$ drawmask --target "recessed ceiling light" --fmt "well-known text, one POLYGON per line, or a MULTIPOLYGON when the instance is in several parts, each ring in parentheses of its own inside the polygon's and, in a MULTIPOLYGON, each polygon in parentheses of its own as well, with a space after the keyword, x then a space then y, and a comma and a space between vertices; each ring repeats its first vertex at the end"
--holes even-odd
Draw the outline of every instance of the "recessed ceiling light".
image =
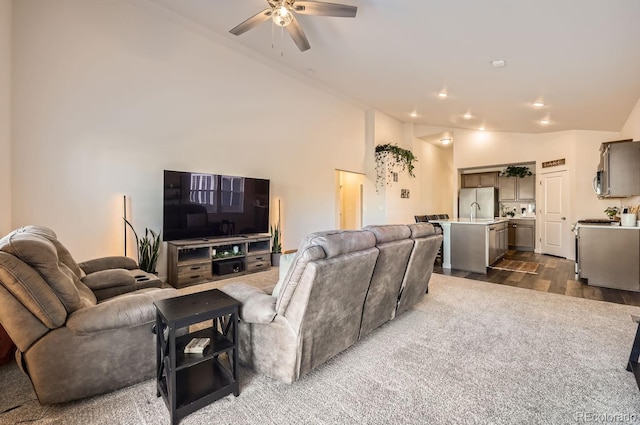
POLYGON ((506 61, 504 60, 495 60, 491 61, 491 63, 494 68, 499 68, 506 67, 506 61))
POLYGON ((447 145, 451 143, 452 141, 452 139, 450 138, 444 138, 439 141, 444 145, 447 145))
POLYGON ((463 115, 464 120, 465 119, 468 120, 472 118, 473 117, 470 112, 468 112, 463 115))
POLYGON ((485 127, 481 127, 480 126, 479 131, 485 131, 486 130, 485 127))
POLYGON ((540 101, 537 101, 532 103, 532 106, 536 108, 541 108, 545 106, 544 102, 540 101))
POLYGON ((547 118, 543 119, 542 118, 539 122, 539 124, 545 126, 550 124, 550 120, 547 118))
POLYGON ((448 97, 448 94, 444 91, 442 91, 438 93, 438 97, 442 98, 443 99, 448 97))
POLYGON ((418 117, 418 115, 416 111, 415 110, 413 111, 409 114, 412 118, 414 118, 418 117))

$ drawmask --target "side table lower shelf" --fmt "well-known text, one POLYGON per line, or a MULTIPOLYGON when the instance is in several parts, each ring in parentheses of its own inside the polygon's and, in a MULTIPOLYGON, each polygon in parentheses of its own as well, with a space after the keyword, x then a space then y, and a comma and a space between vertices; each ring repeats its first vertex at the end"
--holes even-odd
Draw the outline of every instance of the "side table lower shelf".
MULTIPOLYGON (((176 410, 181 412, 180 418, 193 412, 229 394, 239 395, 239 386, 237 381, 234 381, 225 368, 217 358, 212 358, 191 367, 178 370, 176 374, 176 410), (206 380, 202 377, 210 377, 206 380)), ((169 395, 164 379, 158 382, 158 390, 167 403, 169 395)), ((170 409, 168 402, 166 406, 170 409)))
POLYGON ((239 395, 239 387, 237 365, 237 351, 238 301, 218 290, 213 290, 156 301, 156 323, 157 335, 157 396, 162 397, 170 413, 172 425, 176 425, 185 416, 229 394, 239 395), (202 354, 183 354, 185 345, 193 338, 210 338, 210 344, 202 354), (177 336, 178 330, 203 322, 209 322, 204 329, 177 336))

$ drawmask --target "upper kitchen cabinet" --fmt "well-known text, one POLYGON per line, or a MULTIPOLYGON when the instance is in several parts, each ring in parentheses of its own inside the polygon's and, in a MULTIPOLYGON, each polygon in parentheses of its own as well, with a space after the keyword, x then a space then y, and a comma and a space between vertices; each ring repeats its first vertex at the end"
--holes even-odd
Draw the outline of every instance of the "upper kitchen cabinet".
POLYGON ((481 172, 483 173, 478 173, 462 174, 461 188, 495 187, 499 186, 498 185, 498 172, 481 172))
POLYGON ((502 202, 517 201, 522 201, 531 202, 535 201, 535 173, 534 175, 522 177, 512 177, 502 176, 498 177, 499 199, 502 202))

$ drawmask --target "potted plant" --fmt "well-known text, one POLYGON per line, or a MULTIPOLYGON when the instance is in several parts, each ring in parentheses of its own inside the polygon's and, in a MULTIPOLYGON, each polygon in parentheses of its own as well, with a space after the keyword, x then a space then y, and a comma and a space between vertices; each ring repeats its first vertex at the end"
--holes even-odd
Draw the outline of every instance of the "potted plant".
POLYGON ((415 177, 414 170, 415 166, 414 163, 418 161, 417 157, 409 150, 401 148, 396 145, 386 144, 380 144, 375 147, 376 175, 376 186, 377 191, 384 180, 389 187, 393 180, 393 174, 398 171, 407 171, 410 177, 415 177))
POLYGON ((500 173, 500 176, 512 177, 516 177, 523 178, 527 176, 531 176, 532 174, 528 167, 524 166, 508 166, 504 171, 500 173))
POLYGON ((604 211, 608 216, 610 220, 615 221, 620 221, 620 217, 616 216, 620 211, 619 207, 607 207, 604 211))
POLYGON ((270 226, 270 231, 272 239, 271 262, 272 266, 279 266, 280 262, 280 258, 282 253, 281 236, 280 224, 279 222, 274 226, 270 226))
POLYGON ((133 232, 135 237, 138 256, 138 265, 140 269, 146 272, 156 274, 156 268, 161 246, 160 237, 160 233, 155 232, 149 228, 145 228, 145 234, 143 238, 139 238, 132 224, 127 219, 123 219, 133 232))

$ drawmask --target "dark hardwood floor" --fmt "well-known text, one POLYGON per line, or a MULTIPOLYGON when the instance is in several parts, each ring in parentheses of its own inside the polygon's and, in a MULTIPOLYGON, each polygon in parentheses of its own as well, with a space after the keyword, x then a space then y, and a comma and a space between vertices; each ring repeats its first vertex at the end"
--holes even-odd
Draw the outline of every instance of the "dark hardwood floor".
POLYGON ((495 283, 546 292, 550 292, 564 295, 629 305, 640 306, 640 293, 593 286, 588 285, 584 280, 576 280, 574 261, 556 257, 528 252, 509 250, 505 258, 512 260, 535 262, 540 264, 536 275, 524 273, 490 269, 486 275, 452 269, 443 269, 439 263, 435 265, 434 272, 442 274, 495 283))

